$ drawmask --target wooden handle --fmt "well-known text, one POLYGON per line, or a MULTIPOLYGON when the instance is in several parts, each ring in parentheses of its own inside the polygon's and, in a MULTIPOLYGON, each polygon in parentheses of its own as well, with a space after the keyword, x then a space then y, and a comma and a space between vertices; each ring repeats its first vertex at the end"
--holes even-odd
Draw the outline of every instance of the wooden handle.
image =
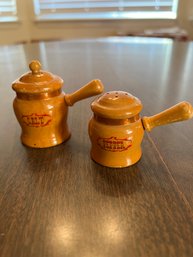
POLYGON ((68 106, 71 106, 76 102, 89 97, 102 93, 104 88, 102 82, 100 80, 96 79, 97 80, 93 80, 78 90, 71 94, 66 94, 65 96, 65 100, 68 106))
POLYGON ((149 117, 144 117, 142 118, 142 122, 144 127, 147 131, 151 131, 154 127, 164 125, 171 123, 185 120, 189 119, 193 117, 193 108, 191 104, 187 102, 184 101, 184 102, 179 103, 164 111, 153 116, 149 117))

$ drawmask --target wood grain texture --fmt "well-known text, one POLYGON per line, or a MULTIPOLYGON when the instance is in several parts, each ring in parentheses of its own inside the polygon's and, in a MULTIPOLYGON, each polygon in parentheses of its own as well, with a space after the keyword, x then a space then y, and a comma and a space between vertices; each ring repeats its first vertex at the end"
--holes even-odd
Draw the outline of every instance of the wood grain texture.
POLYGON ((191 257, 193 253, 193 186, 193 124, 192 120, 187 122, 157 128, 150 133, 146 133, 142 144, 143 152, 142 159, 134 166, 123 169, 113 169, 102 167, 91 160, 89 155, 90 145, 87 129, 88 122, 92 114, 89 105, 92 99, 82 101, 70 108, 68 120, 72 135, 71 139, 65 143, 58 146, 46 149, 33 149, 23 146, 20 142, 20 128, 13 114, 12 105, 14 94, 11 89, 11 82, 27 70, 27 66, 31 59, 40 59, 45 70, 49 70, 63 78, 65 82, 64 89, 66 93, 71 93, 90 80, 96 78, 102 79, 106 90, 125 90, 139 97, 144 105, 143 115, 152 115, 183 100, 193 102, 192 80, 193 50, 193 43, 182 43, 165 40, 126 38, 121 38, 115 40, 109 39, 57 42, 1 47, 0 56, 0 113, 1 117, 0 130, 0 257, 7 257, 17 256, 22 257, 60 257, 64 256, 103 257, 107 256, 118 257, 156 257, 191 257))

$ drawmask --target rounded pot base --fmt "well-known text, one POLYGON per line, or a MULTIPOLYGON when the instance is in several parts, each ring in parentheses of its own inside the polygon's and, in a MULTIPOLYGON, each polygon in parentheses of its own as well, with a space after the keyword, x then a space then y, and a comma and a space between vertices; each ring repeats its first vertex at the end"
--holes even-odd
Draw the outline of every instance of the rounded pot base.
POLYGON ((21 140, 22 144, 28 147, 33 148, 39 148, 39 149, 43 148, 47 148, 56 146, 65 142, 70 139, 71 135, 70 132, 69 134, 62 138, 63 139, 58 140, 54 139, 53 141, 53 139, 49 141, 50 140, 46 140, 46 142, 41 142, 41 139, 38 143, 38 140, 37 142, 33 142, 26 140, 23 139, 21 135, 21 140))
POLYGON ((115 154, 111 153, 112 154, 98 153, 93 153, 91 149, 91 158, 97 163, 103 166, 113 168, 123 168, 131 166, 137 163, 140 159, 142 155, 142 152, 140 148, 137 152, 136 150, 134 154, 127 155, 123 155, 119 154, 119 156, 115 156, 115 154))

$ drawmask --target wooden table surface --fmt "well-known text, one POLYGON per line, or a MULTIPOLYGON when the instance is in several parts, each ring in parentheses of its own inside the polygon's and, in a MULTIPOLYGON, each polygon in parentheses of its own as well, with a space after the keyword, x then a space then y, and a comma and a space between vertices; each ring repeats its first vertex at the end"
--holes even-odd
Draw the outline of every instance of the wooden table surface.
POLYGON ((76 103, 69 111, 68 121, 72 135, 70 140, 58 146, 45 149, 33 149, 23 146, 20 142, 20 128, 13 113, 12 104, 15 94, 11 88, 11 83, 28 70, 28 63, 33 59, 39 59, 44 69, 62 77, 65 82, 64 91, 69 94, 94 78, 100 78, 105 86, 105 91, 122 90, 129 92, 141 99, 144 107, 141 115, 153 115, 183 100, 193 103, 193 42, 176 42, 166 39, 126 38, 109 38, 106 39, 40 43, 0 47, 0 211, 0 257, 62 257, 66 256, 85 257, 148 257, 193 256, 193 120, 155 128, 152 132, 146 133, 142 144, 143 154, 142 159, 132 167, 121 169, 113 169, 100 166, 91 160, 89 155, 90 145, 87 128, 91 114, 90 104, 94 98, 76 103))

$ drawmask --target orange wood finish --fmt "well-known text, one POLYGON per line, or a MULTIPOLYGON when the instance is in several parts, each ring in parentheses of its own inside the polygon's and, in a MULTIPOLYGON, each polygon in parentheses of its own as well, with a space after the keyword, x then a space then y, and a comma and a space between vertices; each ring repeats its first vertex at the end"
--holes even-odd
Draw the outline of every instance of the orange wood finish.
POLYGON ((68 106, 78 101, 98 94, 103 91, 103 86, 100 80, 94 80, 89 83, 77 91, 69 95, 65 95, 61 88, 63 84, 63 79, 48 72, 41 71, 41 64, 37 61, 32 61, 29 66, 32 71, 24 75, 13 83, 12 87, 16 91, 17 95, 14 101, 13 105, 16 117, 22 129, 21 139, 22 143, 28 146, 36 148, 42 148, 54 146, 60 144, 65 141, 70 137, 70 132, 68 128, 67 122, 68 106))
POLYGON ((140 159, 142 154, 141 145, 144 133, 144 128, 148 131, 157 126, 168 124, 174 122, 186 120, 192 118, 193 114, 193 109, 190 103, 184 102, 178 104, 156 115, 149 117, 140 118, 138 113, 142 110, 142 105, 139 99, 126 92, 120 91, 110 91, 101 96, 92 103, 91 107, 94 113, 94 116, 89 123, 89 134, 92 145, 91 148, 91 158, 100 164, 109 167, 120 168, 129 166, 134 164, 140 159), (138 119, 135 119, 137 115, 138 119))
POLYGON ((159 126, 165 125, 170 123, 182 121, 190 119, 193 117, 193 108, 191 104, 187 102, 184 101, 184 102, 179 103, 160 113, 150 117, 143 117, 142 120, 144 127, 147 131, 151 131, 154 127, 159 126))

